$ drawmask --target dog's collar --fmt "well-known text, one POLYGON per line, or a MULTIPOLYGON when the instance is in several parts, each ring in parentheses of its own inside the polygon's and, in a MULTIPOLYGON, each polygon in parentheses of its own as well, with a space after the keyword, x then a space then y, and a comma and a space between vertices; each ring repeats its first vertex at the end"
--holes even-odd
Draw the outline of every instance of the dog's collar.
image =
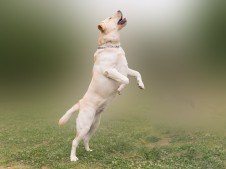
POLYGON ((106 45, 102 46, 98 46, 98 49, 113 48, 120 48, 120 45, 106 45))

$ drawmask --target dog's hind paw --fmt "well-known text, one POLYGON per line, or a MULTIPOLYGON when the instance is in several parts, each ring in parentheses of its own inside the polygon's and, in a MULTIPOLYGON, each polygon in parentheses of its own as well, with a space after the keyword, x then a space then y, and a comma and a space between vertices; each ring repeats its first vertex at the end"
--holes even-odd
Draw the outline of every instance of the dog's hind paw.
POLYGON ((71 162, 74 162, 78 160, 79 159, 75 156, 71 156, 70 159, 71 162))
POLYGON ((85 148, 85 150, 90 152, 93 151, 93 150, 89 148, 85 148))

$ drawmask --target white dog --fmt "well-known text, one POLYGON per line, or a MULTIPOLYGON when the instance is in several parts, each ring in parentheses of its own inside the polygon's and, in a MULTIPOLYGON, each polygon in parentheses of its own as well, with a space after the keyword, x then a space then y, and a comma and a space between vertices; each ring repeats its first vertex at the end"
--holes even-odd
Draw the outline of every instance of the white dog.
POLYGON ((71 161, 77 161, 78 159, 76 156, 76 149, 80 141, 83 139, 85 148, 88 151, 92 151, 89 147, 89 141, 91 137, 94 133, 98 127, 100 122, 101 113, 105 108, 108 103, 118 94, 120 94, 124 87, 129 84, 129 80, 126 76, 133 76, 137 78, 138 86, 142 89, 144 89, 144 85, 140 73, 136 71, 129 68, 127 62, 124 52, 120 45, 120 41, 119 30, 126 26, 127 20, 123 16, 121 11, 117 11, 113 16, 106 19, 99 24, 98 28, 100 31, 98 42, 99 47, 98 48, 94 55, 94 61, 93 74, 91 82, 87 91, 81 100, 65 113, 65 114, 59 121, 59 125, 62 125, 66 123, 74 112, 79 110, 78 116, 76 120, 76 125, 77 133, 75 138, 72 142, 72 146, 71 153, 70 157, 71 161))

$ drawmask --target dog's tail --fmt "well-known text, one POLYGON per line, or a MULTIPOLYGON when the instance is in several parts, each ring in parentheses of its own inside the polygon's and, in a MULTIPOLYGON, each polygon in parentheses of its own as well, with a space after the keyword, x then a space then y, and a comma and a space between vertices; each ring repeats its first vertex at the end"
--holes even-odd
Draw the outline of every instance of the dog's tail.
POLYGON ((79 110, 79 103, 76 103, 73 107, 66 112, 60 119, 58 123, 60 125, 64 125, 70 118, 73 114, 74 112, 79 110))

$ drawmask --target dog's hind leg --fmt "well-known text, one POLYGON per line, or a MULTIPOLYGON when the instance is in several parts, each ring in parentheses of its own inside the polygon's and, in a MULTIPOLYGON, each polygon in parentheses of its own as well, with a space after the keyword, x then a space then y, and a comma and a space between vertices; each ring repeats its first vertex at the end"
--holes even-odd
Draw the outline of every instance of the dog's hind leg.
POLYGON ((72 142, 72 146, 70 158, 71 161, 77 161, 78 159, 76 155, 76 150, 78 146, 80 141, 86 136, 90 129, 94 119, 95 111, 90 110, 86 110, 86 111, 81 110, 77 118, 76 123, 77 133, 75 138, 72 142))
POLYGON ((89 142, 92 136, 96 131, 99 126, 101 117, 101 113, 97 113, 99 114, 96 114, 92 125, 91 126, 91 127, 88 133, 84 136, 83 140, 86 151, 92 151, 89 146, 89 142))

